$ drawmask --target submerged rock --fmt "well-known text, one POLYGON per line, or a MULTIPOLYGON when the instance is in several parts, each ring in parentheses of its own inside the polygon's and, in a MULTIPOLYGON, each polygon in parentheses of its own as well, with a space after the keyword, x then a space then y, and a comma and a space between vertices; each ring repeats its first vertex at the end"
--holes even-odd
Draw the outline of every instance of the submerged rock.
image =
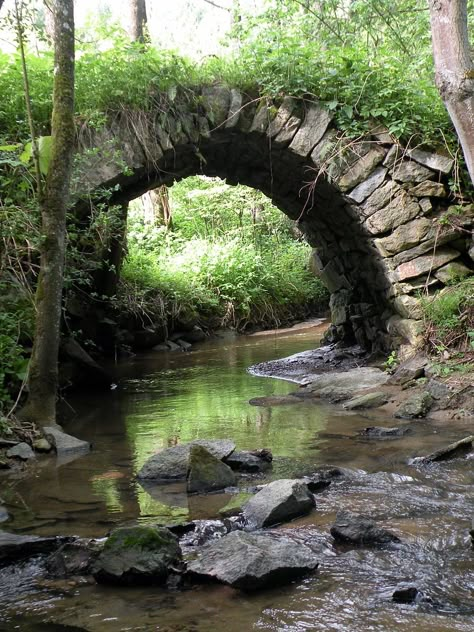
POLYGON ((169 574, 181 561, 181 552, 177 537, 169 530, 163 527, 142 526, 124 527, 116 529, 107 540, 93 567, 92 572, 97 582, 124 585, 144 585, 164 582, 169 574))
POLYGON ((249 400, 249 404, 255 406, 267 406, 269 407, 282 405, 295 404, 299 403, 299 400, 292 395, 288 395, 286 396, 270 396, 253 398, 249 400))
POLYGON ((229 456, 235 449, 235 443, 227 439, 213 441, 203 440, 197 440, 187 444, 181 444, 164 450, 152 456, 142 467, 137 476, 141 479, 164 480, 174 480, 185 479, 187 475, 190 450, 193 445, 198 445, 202 446, 212 455, 217 459, 221 460, 229 456))
POLYGON ((283 536, 276 537, 272 534, 252 534, 236 530, 217 541, 202 548, 197 559, 188 563, 188 573, 195 577, 206 579, 213 579, 245 591, 250 591, 287 583, 296 578, 315 570, 318 565, 318 560, 310 549, 283 536))
POLYGON ((252 494, 247 492, 241 492, 235 496, 223 507, 217 511, 219 515, 224 518, 234 516, 239 514, 243 511, 243 507, 248 500, 252 497, 252 494))
POLYGON ((372 427, 367 427, 360 432, 360 436, 376 439, 394 438, 403 436, 411 430, 409 428, 391 427, 386 427, 370 426, 372 427))
POLYGON ((225 458, 224 462, 235 471, 246 472, 254 473, 264 471, 271 467, 273 458, 271 451, 263 449, 258 451, 249 451, 233 452, 230 456, 225 458))
POLYGON ((408 586, 400 586, 396 588, 392 595, 392 600, 396 603, 404 603, 406 604, 415 602, 419 594, 419 589, 415 586, 410 585, 408 586))
POLYGON ((474 434, 462 439, 423 457, 415 457, 410 463, 417 464, 426 464, 445 461, 464 456, 474 451, 474 434))
POLYGON ((236 481, 234 473, 230 467, 214 456, 203 446, 199 445, 192 445, 190 451, 188 464, 187 487, 188 493, 204 493, 219 490, 234 485, 236 481))
POLYGON ((267 485, 247 502, 242 509, 250 527, 255 528, 260 528, 277 524, 308 513, 314 508, 315 504, 314 498, 303 480, 281 479, 267 485))
POLYGON ((21 442, 16 445, 8 450, 7 449, 6 456, 9 458, 17 458, 24 461, 36 458, 34 452, 31 447, 31 446, 24 442, 21 442))
POLYGON ((424 418, 431 407, 434 400, 428 391, 415 394, 401 404, 395 413, 394 417, 405 419, 424 418))
POLYGON ((47 537, 18 535, 0 531, 0 565, 3 564, 17 561, 37 554, 50 553, 55 550, 64 543, 73 539, 66 537, 47 537))
POLYGON ((89 442, 81 440, 71 435, 65 433, 53 426, 43 427, 44 434, 47 440, 55 449, 58 457, 79 455, 86 454, 90 451, 91 445, 89 442))
POLYGON ((400 538, 386 529, 379 527, 367 517, 354 514, 348 511, 343 510, 338 512, 335 522, 329 531, 337 542, 362 546, 366 546, 381 545, 400 542, 400 538))

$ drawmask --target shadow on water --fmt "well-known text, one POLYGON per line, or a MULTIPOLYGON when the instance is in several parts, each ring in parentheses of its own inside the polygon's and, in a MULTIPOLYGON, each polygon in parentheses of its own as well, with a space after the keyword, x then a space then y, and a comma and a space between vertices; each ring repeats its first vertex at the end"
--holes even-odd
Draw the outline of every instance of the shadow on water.
POLYGON ((407 465, 410 457, 428 452, 467 434, 465 425, 444 427, 425 421, 412 423, 411 433, 395 440, 377 441, 360 438, 359 431, 370 424, 393 426, 393 419, 369 419, 318 402, 272 407, 251 407, 249 398, 287 394, 296 387, 286 382, 250 376, 245 369, 252 364, 316 347, 321 327, 284 336, 228 337, 199 345, 190 353, 142 355, 117 366, 119 388, 107 394, 84 396, 71 402, 77 414, 66 430, 95 444, 91 454, 58 467, 48 458, 38 459, 32 474, 9 477, 1 492, 11 517, 3 528, 20 533, 101 536, 118 524, 134 522, 171 522, 191 518, 211 518, 229 501, 229 494, 187 497, 182 484, 140 486, 134 475, 149 456, 159 449, 197 438, 233 438, 240 449, 270 447, 276 457, 269 478, 296 477, 328 463, 347 469, 346 474, 317 496, 317 510, 308 516, 280 527, 318 552, 321 566, 316 574, 285 587, 247 596, 224 586, 206 586, 183 592, 167 592, 157 588, 112 588, 87 584, 44 585, 41 559, 0 571, 0 631, 18 629, 28 632, 150 630, 200 632, 224 629, 228 632, 252 630, 302 632, 307 630, 348 632, 401 630, 440 632, 474 630, 474 557, 468 535, 474 503, 474 461, 460 460, 422 469, 407 465), (403 543, 387 549, 354 549, 335 547, 328 530, 340 508, 365 513, 396 532, 403 543), (406 583, 418 586, 420 598, 412 605, 394 604, 390 597, 396 586, 406 583))

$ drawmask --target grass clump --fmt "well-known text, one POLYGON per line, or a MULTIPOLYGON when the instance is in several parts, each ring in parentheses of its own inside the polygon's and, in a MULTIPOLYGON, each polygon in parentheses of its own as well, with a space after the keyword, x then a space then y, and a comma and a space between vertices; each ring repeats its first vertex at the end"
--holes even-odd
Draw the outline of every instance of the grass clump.
POLYGON ((429 298, 423 298, 422 302, 425 318, 425 343, 430 352, 438 356, 441 361, 439 375, 448 374, 453 371, 461 371, 472 370, 474 366, 474 276, 454 283, 429 298))

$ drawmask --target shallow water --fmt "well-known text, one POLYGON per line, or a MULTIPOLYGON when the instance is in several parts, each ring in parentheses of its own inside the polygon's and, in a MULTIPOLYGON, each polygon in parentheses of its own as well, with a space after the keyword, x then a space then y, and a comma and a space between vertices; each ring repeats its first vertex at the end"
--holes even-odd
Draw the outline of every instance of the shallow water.
POLYGON ((2 479, 2 496, 12 517, 2 528, 20 533, 101 536, 117 524, 214 517, 231 496, 224 494, 187 497, 181 484, 142 488, 133 477, 145 460, 158 449, 197 438, 234 438, 239 449, 269 447, 276 456, 270 478, 292 477, 311 472, 317 465, 332 464, 352 470, 317 496, 317 509, 309 516, 281 527, 317 550, 321 561, 318 573, 289 586, 249 596, 222 586, 204 586, 183 592, 169 592, 156 588, 119 589, 93 585, 42 585, 43 569, 40 560, 0 571, 0 630, 32 630, 96 630, 251 631, 386 631, 402 629, 433 632, 474 630, 474 558, 468 535, 474 500, 474 460, 459 460, 423 469, 407 465, 410 457, 428 452, 472 432, 466 421, 447 424, 412 422, 410 435, 386 441, 362 440, 357 433, 368 425, 394 426, 394 420, 353 414, 324 404, 307 402, 270 408, 249 406, 249 398, 287 393, 296 389, 292 383, 249 375, 245 370, 249 365, 318 346, 322 327, 276 336, 225 337, 197 345, 191 353, 147 354, 117 366, 118 388, 110 393, 92 395, 71 401, 76 418, 65 427, 68 431, 95 444, 92 454, 60 465, 47 458, 39 459, 32 473, 2 479), (383 550, 335 548, 328 529, 340 507, 368 514, 398 534, 403 544, 383 550), (415 605, 401 605, 390 602, 394 587, 405 582, 416 585, 423 594, 415 605))

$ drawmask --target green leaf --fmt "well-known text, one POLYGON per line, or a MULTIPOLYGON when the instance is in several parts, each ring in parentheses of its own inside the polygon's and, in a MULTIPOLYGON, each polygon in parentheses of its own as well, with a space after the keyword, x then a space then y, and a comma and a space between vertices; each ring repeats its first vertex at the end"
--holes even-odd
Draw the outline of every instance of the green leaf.
MULTIPOLYGON (((38 151, 39 155, 39 164, 40 170, 43 175, 47 175, 51 158, 52 138, 51 136, 40 136, 37 140, 38 151)), ((20 161, 26 164, 32 159, 32 154, 33 150, 32 146, 32 142, 28 142, 24 147, 23 151, 19 157, 20 161)))
POLYGON ((15 151, 23 146, 19 142, 18 144, 10 145, 6 145, 0 146, 0 151, 15 151))

